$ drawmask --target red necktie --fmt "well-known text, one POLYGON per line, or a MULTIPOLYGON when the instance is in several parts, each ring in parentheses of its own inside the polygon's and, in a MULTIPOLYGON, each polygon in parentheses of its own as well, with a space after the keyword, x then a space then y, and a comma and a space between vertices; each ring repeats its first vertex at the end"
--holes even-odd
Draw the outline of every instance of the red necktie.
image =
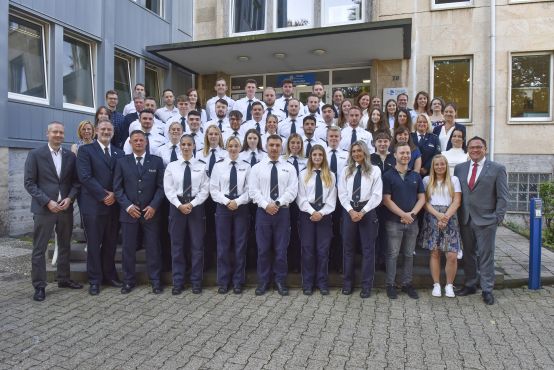
POLYGON ((477 175, 478 163, 474 163, 473 166, 472 172, 470 177, 468 185, 471 191, 472 190, 473 190, 475 183, 477 175))

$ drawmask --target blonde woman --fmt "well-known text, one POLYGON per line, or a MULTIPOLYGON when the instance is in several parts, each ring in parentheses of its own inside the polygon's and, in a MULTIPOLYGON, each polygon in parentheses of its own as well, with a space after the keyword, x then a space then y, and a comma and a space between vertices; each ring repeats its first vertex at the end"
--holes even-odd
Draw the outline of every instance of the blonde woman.
POLYGON ((425 194, 426 201, 425 206, 426 211, 423 223, 423 229, 420 235, 423 247, 431 251, 430 260, 430 269, 434 284, 432 295, 439 298, 442 294, 440 280, 440 264, 441 252, 446 255, 446 277, 445 296, 454 297, 453 283, 457 269, 457 255, 461 248, 461 238, 456 213, 461 203, 461 186, 458 178, 450 174, 448 162, 444 155, 438 154, 433 158, 429 175, 422 180, 426 189, 425 194))
POLYGON ((329 295, 328 277, 329 250, 333 234, 332 215, 335 209, 337 196, 335 175, 330 171, 324 147, 316 143, 311 149, 306 168, 300 173, 297 203, 300 210, 299 225, 302 232, 300 237, 301 241, 301 256, 302 286, 304 295, 312 295, 316 285, 322 295, 329 295))
POLYGON ((77 135, 78 139, 77 143, 72 144, 71 150, 76 156, 80 146, 92 143, 94 140, 94 130, 95 132, 94 125, 89 120, 84 120, 79 123, 77 130, 77 135))

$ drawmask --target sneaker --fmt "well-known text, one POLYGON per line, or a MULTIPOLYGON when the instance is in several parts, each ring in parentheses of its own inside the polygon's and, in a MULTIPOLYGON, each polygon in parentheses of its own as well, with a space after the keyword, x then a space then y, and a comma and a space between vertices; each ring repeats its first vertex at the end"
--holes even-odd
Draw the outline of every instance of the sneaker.
POLYGON ((440 297, 442 296, 441 287, 439 283, 434 283, 433 289, 432 292, 432 296, 436 297, 440 297))
POLYGON ((397 299, 397 293, 396 288, 392 285, 387 285, 386 289, 387 295, 389 299, 397 299))
POLYGON ((414 299, 418 299, 419 297, 417 292, 413 287, 412 285, 404 285, 406 286, 402 286, 401 291, 407 294, 410 298, 414 299))
POLYGON ((452 284, 447 284, 445 287, 445 296, 451 298, 455 297, 454 289, 452 284))

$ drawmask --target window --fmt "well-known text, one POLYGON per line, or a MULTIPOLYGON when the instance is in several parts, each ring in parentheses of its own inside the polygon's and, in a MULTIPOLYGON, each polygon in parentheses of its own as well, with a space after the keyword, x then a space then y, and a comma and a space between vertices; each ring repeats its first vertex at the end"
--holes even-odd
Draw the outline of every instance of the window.
POLYGON ((553 57, 553 53, 535 53, 537 54, 515 55, 511 55, 511 61, 510 116, 512 121, 543 121, 552 119, 552 71, 553 65, 552 61, 553 57))
POLYGON ((124 107, 127 102, 131 101, 131 63, 132 59, 126 56, 116 53, 114 60, 114 90, 118 92, 118 103, 117 110, 122 112, 124 107))
POLYGON ((473 0, 431 0, 431 8, 434 9, 447 9, 465 7, 472 6, 473 4, 473 0))
POLYGON ((28 21, 10 14, 9 19, 8 46, 8 58, 9 62, 8 85, 9 97, 38 102, 48 103, 47 87, 44 30, 42 25, 28 21))
POLYGON ((298 0, 275 0, 275 11, 276 19, 275 21, 276 29, 284 30, 302 28, 313 27, 313 11, 314 7, 313 0, 306 0, 302 1, 302 5, 300 7, 298 0))
POLYGON ((454 102, 457 106, 457 121, 469 122, 471 118, 472 74, 472 59, 469 57, 455 57, 449 58, 433 59, 431 88, 433 97, 440 97, 446 102, 454 102))
POLYGON ((509 192, 508 197, 508 211, 515 212, 529 212, 529 200, 538 196, 539 188, 540 184, 547 182, 551 180, 552 175, 548 173, 534 173, 514 172, 508 174, 508 188, 509 192))
POLYGON ((163 0, 145 0, 145 7, 148 9, 161 17, 163 17, 163 0))
POLYGON ((232 15, 233 22, 232 23, 232 33, 242 33, 246 32, 251 33, 259 33, 265 31, 265 24, 266 0, 234 0, 233 4, 232 15))
POLYGON ((63 45, 63 89, 64 107, 81 109, 84 107, 92 108, 88 110, 94 110, 94 90, 93 75, 92 48, 91 44, 69 36, 65 35, 63 45))
POLYGON ((160 104, 161 100, 160 81, 162 77, 162 73, 160 68, 153 65, 147 63, 145 69, 145 87, 147 96, 150 96, 155 98, 158 105, 160 104))
POLYGON ((322 0, 322 25, 325 26, 343 24, 348 24, 354 22, 359 22, 363 21, 363 3, 366 1, 358 0, 322 0))

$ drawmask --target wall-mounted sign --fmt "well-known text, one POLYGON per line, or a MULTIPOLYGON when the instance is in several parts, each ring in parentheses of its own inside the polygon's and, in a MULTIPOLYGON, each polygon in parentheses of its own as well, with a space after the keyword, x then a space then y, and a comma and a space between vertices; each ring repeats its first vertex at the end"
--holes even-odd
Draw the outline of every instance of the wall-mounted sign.
POLYGON ((282 81, 287 80, 287 79, 292 81, 295 86, 302 85, 308 85, 310 86, 314 84, 316 80, 315 79, 315 73, 303 73, 301 74, 288 74, 278 75, 277 78, 277 85, 280 86, 282 85, 282 81))

